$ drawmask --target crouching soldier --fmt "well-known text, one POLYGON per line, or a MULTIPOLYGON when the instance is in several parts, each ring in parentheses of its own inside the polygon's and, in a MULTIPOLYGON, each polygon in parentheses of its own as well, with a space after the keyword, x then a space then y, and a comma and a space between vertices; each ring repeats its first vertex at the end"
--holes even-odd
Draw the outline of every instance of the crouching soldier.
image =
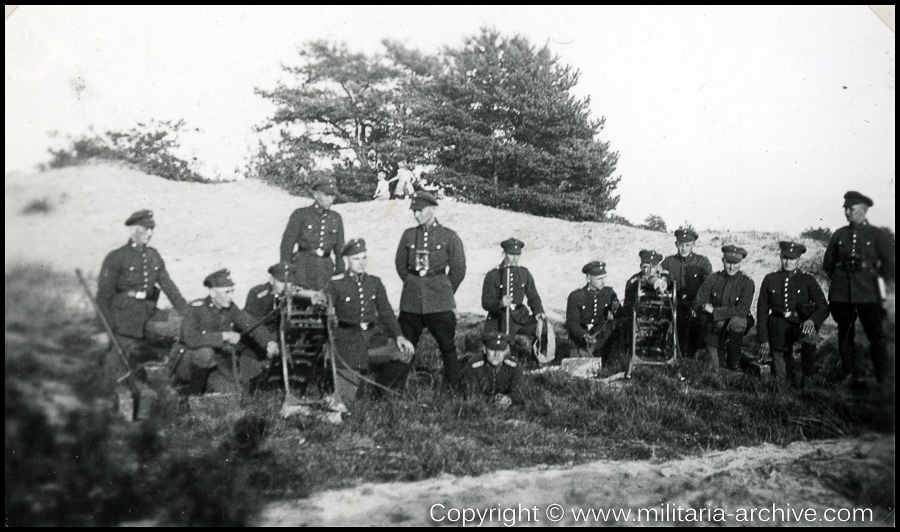
POLYGON ((464 394, 468 397, 475 397, 480 396, 490 399, 503 408, 513 405, 523 405, 524 401, 520 392, 521 370, 513 359, 508 357, 511 338, 507 335, 500 333, 484 333, 482 338, 483 346, 482 351, 483 355, 480 359, 466 365, 462 375, 462 385, 464 394))
POLYGON ((805 379, 812 377, 815 361, 817 332, 829 315, 828 303, 820 286, 813 276, 798 270, 801 255, 807 251, 803 244, 782 241, 780 245, 782 270, 765 276, 761 286, 757 305, 759 348, 760 356, 765 358, 771 350, 774 375, 779 382, 789 382, 803 386, 805 379), (793 346, 798 340, 801 344, 801 359, 802 377, 795 369, 793 355, 793 346))
MULTIPOLYGON (((342 255, 346 264, 345 273, 334 278, 326 287, 325 292, 332 302, 337 323, 332 329, 336 354, 337 378, 335 384, 336 400, 349 402, 356 398, 364 377, 370 373, 370 368, 376 364, 383 366, 388 362, 413 356, 414 347, 403 335, 380 278, 365 273, 368 258, 365 241, 361 239, 353 239, 343 248, 342 255)), ((379 384, 393 384, 392 375, 374 376, 379 384)), ((396 372, 393 376, 405 375, 406 365, 391 366, 396 372)))
POLYGON ((751 279, 740 271, 741 261, 748 255, 745 249, 731 245, 721 247, 723 254, 723 271, 714 273, 704 281, 700 287, 694 302, 694 309, 703 321, 708 369, 717 371, 721 364, 732 370, 739 369, 741 361, 743 338, 755 322, 750 312, 756 284, 751 279))
POLYGON ((593 261, 585 265, 582 270, 586 277, 587 284, 583 287, 571 292, 567 300, 566 325, 571 345, 573 345, 572 356, 585 357, 599 356, 603 347, 621 348, 621 333, 617 330, 615 315, 620 307, 616 293, 612 288, 605 286, 606 274, 606 263, 593 261))
POLYGON ((234 370, 237 362, 231 359, 235 356, 235 347, 241 340, 242 334, 249 336, 260 346, 266 346, 267 356, 272 357, 278 354, 278 347, 273 334, 253 318, 233 304, 234 284, 227 269, 222 269, 205 277, 204 284, 209 290, 209 297, 193 302, 187 307, 182 324, 180 344, 176 344, 174 377, 185 394, 200 394, 211 392, 237 391, 234 370))

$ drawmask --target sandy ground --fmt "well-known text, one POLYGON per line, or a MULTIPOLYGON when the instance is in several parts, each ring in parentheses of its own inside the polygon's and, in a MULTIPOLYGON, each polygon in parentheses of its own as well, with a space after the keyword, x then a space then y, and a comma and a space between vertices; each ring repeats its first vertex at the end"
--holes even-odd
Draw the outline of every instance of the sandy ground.
POLYGON ((708 453, 701 456, 657 463, 650 461, 601 461, 573 467, 496 472, 478 477, 444 477, 415 483, 364 484, 351 489, 320 493, 307 500, 272 505, 263 512, 258 524, 266 526, 371 526, 462 525, 465 517, 468 525, 591 525, 720 524, 766 526, 800 525, 807 526, 894 524, 894 514, 877 508, 865 514, 866 505, 852 502, 837 486, 851 471, 885 475, 894 471, 894 436, 874 436, 867 438, 792 444, 785 448, 772 445, 708 453), (854 521, 828 523, 828 519, 852 519, 854 508, 857 513, 854 521))
MULTIPOLYGON (((111 165, 89 165, 30 175, 10 174, 5 178, 5 268, 24 263, 45 264, 65 271, 78 267, 95 277, 106 254, 129 239, 124 220, 133 212, 145 207, 154 210, 158 226, 151 244, 160 251, 174 280, 188 299, 205 297, 202 278, 221 267, 229 267, 237 284, 237 300, 242 303, 247 290, 267 279, 266 269, 279 259, 279 243, 291 211, 312 202, 254 180, 210 185, 174 182, 111 165), (23 208, 41 199, 51 206, 50 212, 22 215, 23 208)), ((580 268, 592 259, 608 262, 608 282, 623 298, 625 281, 639 269, 638 251, 652 248, 666 255, 675 251, 672 233, 659 233, 610 224, 568 222, 445 200, 436 214, 440 222, 458 232, 465 246, 468 272, 456 296, 459 311, 483 313, 479 302, 484 274, 501 261, 500 242, 513 235, 527 243, 521 264, 532 272, 546 308, 553 319, 563 319, 567 295, 585 282, 580 268)), ((365 237, 369 248, 369 272, 382 278, 393 304, 397 306, 402 286, 393 265, 396 248, 403 230, 415 224, 407 201, 373 201, 334 206, 344 219, 346 238, 365 237)), ((762 233, 703 232, 695 250, 709 257, 715 270, 721 267, 719 249, 724 242, 736 242, 750 251, 743 268, 759 284, 765 274, 778 268, 778 235, 762 233)), ((822 245, 806 240, 812 255, 822 256, 822 245)))

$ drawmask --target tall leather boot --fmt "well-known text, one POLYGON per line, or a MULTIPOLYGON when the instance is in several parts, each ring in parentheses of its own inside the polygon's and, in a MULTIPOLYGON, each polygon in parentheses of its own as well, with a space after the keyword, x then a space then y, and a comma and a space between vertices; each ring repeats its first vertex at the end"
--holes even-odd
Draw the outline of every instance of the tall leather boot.
POLYGON ((728 332, 725 347, 725 367, 730 370, 738 370, 740 367, 740 363, 742 354, 743 334, 728 332))

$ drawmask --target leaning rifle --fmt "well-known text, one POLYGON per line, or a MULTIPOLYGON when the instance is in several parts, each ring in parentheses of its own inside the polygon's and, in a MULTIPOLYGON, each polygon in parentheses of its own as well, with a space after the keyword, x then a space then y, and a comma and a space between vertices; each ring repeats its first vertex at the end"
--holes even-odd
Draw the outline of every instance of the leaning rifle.
POLYGON ((118 382, 123 382, 132 377, 133 371, 124 350, 113 331, 111 326, 107 318, 104 314, 91 290, 80 269, 76 268, 75 273, 87 296, 91 302, 105 329, 117 354, 118 354, 128 373, 118 379, 118 382))

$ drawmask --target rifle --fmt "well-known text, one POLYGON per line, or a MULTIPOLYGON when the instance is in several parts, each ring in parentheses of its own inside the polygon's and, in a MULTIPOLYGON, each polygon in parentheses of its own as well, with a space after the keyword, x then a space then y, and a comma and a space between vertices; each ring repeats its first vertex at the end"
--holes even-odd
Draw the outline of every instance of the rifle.
POLYGON ((117 354, 127 370, 126 374, 116 381, 120 383, 133 378, 133 371, 124 350, 118 340, 109 322, 100 307, 80 269, 76 267, 75 273, 87 296, 91 302, 105 329, 117 354))
POLYGON ((338 390, 338 376, 336 366, 337 358, 337 354, 334 337, 334 328, 337 321, 337 318, 330 294, 326 294, 327 300, 327 307, 326 328, 330 357, 330 361, 332 368, 332 374, 334 385, 334 395, 341 404, 344 399, 340 397, 338 390))

